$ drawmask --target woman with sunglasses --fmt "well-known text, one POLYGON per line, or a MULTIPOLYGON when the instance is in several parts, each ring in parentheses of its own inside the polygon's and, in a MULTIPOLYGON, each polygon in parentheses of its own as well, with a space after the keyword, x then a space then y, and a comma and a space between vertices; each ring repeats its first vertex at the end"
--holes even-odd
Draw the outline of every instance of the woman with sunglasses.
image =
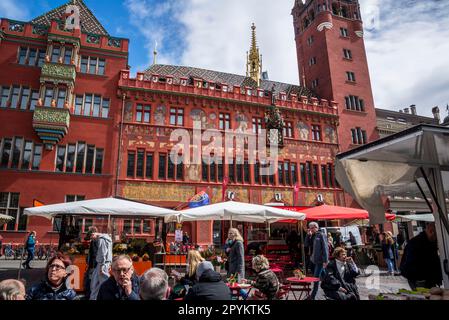
POLYGON ((66 281, 68 277, 67 269, 72 263, 69 258, 61 253, 57 253, 54 257, 50 258, 47 264, 45 280, 38 284, 33 286, 27 293, 26 300, 74 300, 76 297, 76 292, 72 289, 67 287, 66 281))

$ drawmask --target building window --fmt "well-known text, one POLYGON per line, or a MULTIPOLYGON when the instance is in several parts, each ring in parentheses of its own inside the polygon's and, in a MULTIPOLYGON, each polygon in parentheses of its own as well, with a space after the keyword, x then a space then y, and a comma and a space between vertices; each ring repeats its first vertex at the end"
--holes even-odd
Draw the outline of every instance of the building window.
POLYGON ((278 164, 278 184, 281 185, 285 185, 284 167, 284 163, 279 161, 278 164))
POLYGON ((291 163, 290 168, 290 173, 292 180, 292 184, 295 185, 298 183, 298 173, 297 164, 295 163, 291 163))
POLYGON ((19 163, 21 159, 21 154, 23 146, 23 138, 16 137, 14 140, 11 168, 17 168, 19 167, 19 163))
POLYGON ((313 90, 314 89, 317 87, 318 87, 319 83, 319 81, 320 80, 316 79, 312 81, 312 86, 311 84, 313 90))
POLYGON ((88 145, 87 147, 87 151, 85 169, 85 173, 88 174, 93 174, 94 163, 95 155, 96 150, 94 145, 88 145))
POLYGON ((159 180, 166 180, 166 165, 167 155, 165 154, 159 154, 159 171, 158 176, 159 180))
POLYGON ((153 158, 154 158, 152 153, 147 153, 146 156, 146 179, 153 179, 153 158))
POLYGON ((350 95, 350 96, 345 97, 345 105, 347 110, 360 111, 364 112, 365 110, 364 100, 359 98, 358 96, 354 96, 350 95))
POLYGON ((322 141, 321 126, 319 125, 312 125, 312 140, 315 141, 322 141))
POLYGON ((32 111, 36 109, 37 103, 39 99, 39 91, 35 90, 32 90, 31 96, 30 109, 32 111))
POLYGON ((106 74, 105 73, 105 69, 106 63, 105 59, 101 59, 97 57, 86 56, 82 56, 81 58, 80 67, 80 72, 83 73, 102 75, 106 74))
POLYGON ((0 192, 0 214, 2 214, 14 217, 15 218, 5 225, 2 229, 8 231, 25 231, 27 226, 27 217, 23 215, 23 210, 19 206, 19 200, 20 194, 18 193, 0 192))
POLYGON ((45 61, 46 54, 45 50, 39 50, 38 57, 38 67, 42 67, 45 61))
POLYGON ((30 95, 30 89, 27 87, 22 87, 22 92, 20 102, 20 109, 25 110, 27 109, 29 101, 30 95))
POLYGON ((64 89, 60 88, 59 90, 58 88, 58 95, 57 104, 57 108, 64 108, 64 106, 66 99, 66 93, 67 95, 66 89, 64 89))
POLYGON ((97 148, 93 145, 88 145, 84 142, 78 142, 77 144, 59 145, 56 152, 55 171, 60 172, 72 173, 74 172, 84 174, 102 174, 103 156, 104 150, 97 148))
POLYGON ((130 151, 128 152, 127 171, 127 177, 132 178, 136 177, 135 176, 135 166, 136 154, 134 151, 130 151))
POLYGON ((307 40, 308 45, 311 46, 312 45, 314 41, 314 37, 312 36, 310 36, 307 40))
POLYGON ((136 122, 139 122, 150 123, 151 115, 151 107, 147 105, 145 106, 139 104, 137 105, 136 106, 136 122))
POLYGON ((341 36, 346 38, 350 36, 349 35, 348 29, 344 28, 340 28, 340 34, 341 36))
POLYGON ((291 138, 293 138, 293 123, 289 121, 286 121, 283 129, 283 133, 284 137, 291 138))
POLYGON ((56 46, 54 47, 53 48, 51 58, 51 62, 54 63, 58 63, 61 52, 61 48, 57 46, 56 46))
POLYGON ((312 57, 309 61, 309 66, 316 65, 317 63, 317 61, 316 57, 312 57))
POLYGON ((20 47, 19 54, 19 64, 24 65, 26 64, 27 54, 28 51, 26 47, 20 47))
POLYGON ((183 126, 184 124, 184 109, 180 108, 171 108, 170 111, 170 125, 175 126, 183 126))
POLYGON ((30 170, 30 164, 32 164, 31 169, 34 170, 39 170, 42 147, 39 145, 35 145, 30 141, 25 141, 25 144, 23 138, 19 137, 15 137, 14 140, 10 138, 4 138, 0 146, 0 152, 1 158, 0 167, 5 168, 9 168, 25 170, 30 170))
POLYGON ((357 127, 358 128, 351 129, 352 140, 352 144, 358 145, 362 145, 368 143, 366 130, 362 130, 361 128, 357 127))
POLYGON ((261 131, 263 127, 263 120, 262 118, 258 118, 254 117, 253 119, 252 117, 252 121, 253 133, 255 134, 259 134, 261 131))
POLYGON ((33 66, 37 65, 36 64, 37 50, 35 49, 31 49, 30 47, 29 52, 28 61, 28 65, 33 66))
POLYGON ((51 107, 51 105, 53 98, 54 94, 54 90, 53 87, 46 87, 45 89, 44 102, 44 106, 49 107, 51 107))
POLYGON ((137 158, 136 173, 136 177, 139 178, 143 179, 144 177, 144 167, 145 155, 145 151, 143 150, 138 150, 137 153, 137 158))
POLYGON ((351 50, 347 49, 343 49, 343 54, 345 59, 352 60, 352 54, 351 50))
POLYGON ((64 64, 68 65, 71 64, 72 59, 72 55, 73 49, 71 48, 65 48, 64 57, 64 64))
POLYGON ((104 118, 108 118, 109 114, 110 104, 110 100, 108 99, 103 99, 102 102, 102 106, 101 117, 104 118))
POLYGON ((75 108, 74 113, 77 115, 90 116, 95 117, 108 118, 109 114, 110 104, 110 99, 104 98, 102 96, 88 93, 90 94, 78 95, 75 98, 75 108))
POLYGON ((319 176, 319 166, 316 164, 314 164, 313 167, 313 186, 318 188, 321 187, 319 176))
POLYGON ((351 82, 355 82, 356 81, 355 74, 354 72, 348 72, 350 71, 346 72, 347 77, 347 81, 351 82))
POLYGON ((307 182, 307 186, 312 186, 314 185, 313 178, 313 167, 312 162, 306 162, 306 170, 307 182))
POLYGON ((231 129, 231 127, 230 114, 226 113, 220 113, 219 116, 219 129, 222 130, 227 130, 231 129))
POLYGON ((15 107, 16 109, 18 104, 20 92, 20 87, 18 86, 13 86, 12 92, 11 99, 10 107, 15 109, 15 107))
POLYGON ((85 158, 85 146, 86 146, 84 142, 78 142, 77 146, 76 163, 76 173, 83 173, 84 164, 85 158))
POLYGON ((0 105, 1 108, 4 108, 8 107, 8 104, 10 92, 10 87, 6 87, 5 86, 1 87, 0 105))

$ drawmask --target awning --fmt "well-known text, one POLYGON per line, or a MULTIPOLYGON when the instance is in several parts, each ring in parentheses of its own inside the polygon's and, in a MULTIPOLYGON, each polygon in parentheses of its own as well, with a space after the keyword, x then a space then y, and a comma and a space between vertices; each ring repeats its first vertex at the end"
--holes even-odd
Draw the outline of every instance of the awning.
MULTIPOLYGON (((329 220, 346 220, 369 219, 369 214, 367 210, 361 209, 352 208, 336 206, 324 205, 319 206, 305 208, 303 207, 283 207, 284 209, 294 211, 300 211, 306 215, 306 220, 310 221, 329 220)), ((392 222, 395 218, 395 214, 386 214, 386 219, 392 222)), ((280 222, 295 222, 286 220, 280 222)))
POLYGON ((397 215, 396 220, 405 221, 415 221, 430 222, 434 222, 435 220, 435 219, 433 214, 421 214, 417 215, 397 215))
POLYGON ((294 213, 290 211, 274 207, 230 201, 228 201, 186 210, 180 211, 173 215, 167 216, 164 221, 169 222, 196 221, 223 220, 232 220, 245 222, 262 223, 268 222, 271 223, 285 219, 304 220, 305 215, 301 213, 294 213))
POLYGON ((175 214, 177 211, 144 204, 138 202, 110 197, 112 198, 107 198, 88 200, 75 202, 63 203, 25 209, 24 214, 30 216, 38 216, 51 219, 58 215, 75 215, 80 216, 105 215, 115 217, 137 216, 140 217, 164 217, 171 214, 175 214))
POLYGON ((341 154, 337 155, 336 166, 336 178, 343 189, 347 192, 364 208, 370 211, 370 222, 374 224, 385 222, 385 208, 384 201, 387 196, 419 197, 425 200, 435 218, 440 256, 442 261, 445 287, 449 288, 449 230, 448 211, 446 202, 449 197, 449 127, 444 127, 428 125, 419 125, 414 127, 341 154))

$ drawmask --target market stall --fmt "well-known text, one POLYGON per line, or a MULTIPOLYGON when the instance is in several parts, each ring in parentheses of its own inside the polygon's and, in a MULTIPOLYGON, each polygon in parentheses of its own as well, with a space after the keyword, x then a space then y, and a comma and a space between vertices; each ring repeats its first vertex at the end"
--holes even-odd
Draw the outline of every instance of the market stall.
MULTIPOLYGON (((120 254, 125 253, 131 256, 135 270, 139 274, 152 267, 153 261, 148 253, 143 254, 141 253, 149 250, 145 239, 134 239, 128 243, 124 243, 124 241, 116 232, 115 223, 115 219, 131 219, 137 217, 163 218, 168 215, 176 213, 175 211, 145 204, 120 198, 105 198, 101 199, 97 199, 43 206, 25 209, 24 214, 30 216, 40 216, 51 220, 57 217, 88 217, 100 219, 107 219, 107 225, 103 225, 103 230, 99 230, 99 232, 111 234, 114 242, 113 250, 114 254, 120 254)), ((83 288, 84 274, 87 268, 86 261, 86 257, 88 250, 88 243, 84 241, 81 233, 77 242, 64 243, 60 249, 71 255, 74 262, 75 273, 74 278, 74 288, 82 292, 83 288)), ((164 244, 155 242, 153 245, 155 253, 163 253, 165 248, 164 244)), ((169 258, 161 259, 164 264, 169 258)))
POLYGON ((386 196, 398 196, 419 197, 427 203, 430 212, 432 212, 435 220, 443 277, 444 288, 449 288, 449 231, 448 208, 445 200, 449 195, 449 128, 427 125, 419 125, 417 126, 338 155, 336 163, 336 176, 339 183, 361 206, 369 210, 371 223, 376 224, 385 222, 385 211, 384 200, 386 196))

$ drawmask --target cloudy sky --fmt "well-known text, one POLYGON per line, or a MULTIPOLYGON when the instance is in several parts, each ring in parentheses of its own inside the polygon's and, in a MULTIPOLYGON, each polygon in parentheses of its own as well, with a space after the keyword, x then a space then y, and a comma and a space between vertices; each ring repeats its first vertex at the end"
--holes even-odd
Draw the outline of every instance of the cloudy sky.
MULTIPOLYGON (((250 44, 250 26, 252 22, 256 23, 258 40, 264 63, 263 69, 268 71, 270 79, 290 83, 298 83, 295 46, 291 12, 295 0, 84 0, 112 35, 129 38, 131 42, 130 53, 130 63, 133 71, 143 70, 151 64, 154 44, 158 43, 158 63, 179 64, 241 74, 245 73, 246 52, 250 44)), ((416 103, 419 114, 431 116, 431 107, 438 105, 444 115, 449 98, 449 0, 360 0, 365 23, 365 39, 376 107, 397 110, 416 103)), ((26 21, 64 3, 68 0, 0 0, 0 16, 26 21)))

